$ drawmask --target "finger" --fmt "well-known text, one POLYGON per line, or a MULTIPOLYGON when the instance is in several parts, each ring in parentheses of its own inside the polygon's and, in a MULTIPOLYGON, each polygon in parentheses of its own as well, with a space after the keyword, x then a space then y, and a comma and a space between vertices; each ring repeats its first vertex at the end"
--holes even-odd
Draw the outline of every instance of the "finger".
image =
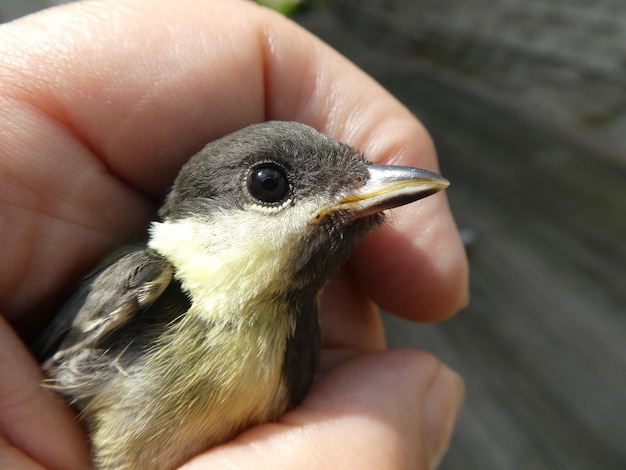
POLYGON ((208 452, 190 462, 185 469, 215 468, 345 468, 403 468, 428 469, 438 461, 445 452, 463 395, 463 387, 459 377, 429 355, 413 351, 387 351, 349 361, 320 380, 303 403, 276 423, 253 428, 232 442, 208 452))
MULTIPOLYGON (((388 216, 387 225, 370 235, 355 251, 349 262, 350 270, 359 286, 385 310, 411 319, 423 321, 438 321, 455 314, 469 302, 468 277, 468 265, 464 248, 459 238, 453 221, 448 211, 441 212, 432 205, 426 205, 431 200, 425 200, 406 208, 395 209, 388 216)), ((441 197, 438 201, 446 203, 441 197)))
POLYGON ((3 468, 25 470, 45 470, 45 468, 34 461, 27 456, 20 450, 15 448, 0 435, 0 464, 3 468))
MULTIPOLYGON (((410 113, 372 80, 339 55, 288 20, 246 2, 163 1, 155 2, 99 2, 71 5, 7 26, 4 42, 2 90, 13 99, 36 106, 42 114, 62 125, 102 160, 104 170, 152 196, 160 196, 172 180, 181 163, 206 142, 249 123, 270 119, 288 119, 306 122, 362 150, 373 160, 436 168, 435 153, 427 133, 410 113), (98 41, 83 39, 86 31, 98 41)), ((364 245, 362 251, 378 270, 359 271, 358 281, 362 290, 373 288, 374 300, 407 316, 439 318, 450 314, 467 301, 467 268, 461 245, 443 195, 419 203, 420 208, 403 213, 412 221, 399 224, 364 245), (394 256, 395 263, 381 264, 396 237, 406 239, 404 257, 394 256), (396 277, 407 269, 417 281, 408 290, 396 282, 396 277), (430 305, 433 299, 447 299, 430 305)), ((115 206, 102 209, 114 214, 115 206)), ((95 243, 93 234, 85 244, 95 243)))
MULTIPOLYGON (((63 401, 53 393, 41 387, 43 377, 36 363, 0 315, 0 403, 0 434, 5 444, 0 443, 0 462, 23 462, 25 469, 28 462, 34 466, 34 461, 49 469, 83 469, 89 467, 89 458, 85 436, 73 413, 63 401)), ((3 466, 3 468, 22 468, 11 466, 3 466)))
POLYGON ((339 349, 351 351, 375 351, 385 348, 385 335, 378 307, 370 300, 364 296, 350 275, 347 269, 341 269, 325 288, 321 299, 319 316, 322 333, 322 343, 325 348, 339 349))
POLYGON ((9 249, 0 250, 0 309, 10 321, 14 321, 20 313, 34 310, 44 297, 62 289, 69 280, 76 280, 94 265, 95 261, 113 247, 133 237, 139 237, 154 207, 148 200, 109 173, 105 167, 73 133, 33 106, 0 97, 0 120, 4 123, 0 142, 0 245, 9 249))
MULTIPOLYGON (((436 154, 430 136, 414 116, 385 90, 351 63, 305 32, 284 21, 273 21, 266 26, 268 49, 266 55, 266 113, 273 119, 295 120, 307 123, 326 133, 359 149, 372 160, 384 163, 414 166, 437 170, 436 154)), ((468 303, 468 267, 463 247, 444 195, 440 194, 395 211, 386 230, 375 234, 363 244, 351 263, 352 270, 361 289, 385 309, 410 318, 422 320, 436 320, 448 317, 468 303)))

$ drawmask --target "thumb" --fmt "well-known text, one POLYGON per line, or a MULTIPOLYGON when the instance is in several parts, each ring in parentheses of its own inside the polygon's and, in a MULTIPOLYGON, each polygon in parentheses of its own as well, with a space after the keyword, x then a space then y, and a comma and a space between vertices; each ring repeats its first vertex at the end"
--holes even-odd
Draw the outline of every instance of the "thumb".
POLYGON ((332 370, 320 382, 303 405, 306 410, 316 410, 318 414, 334 420, 334 425, 340 422, 346 427, 343 432, 328 433, 327 440, 331 441, 347 455, 362 455, 364 464, 355 468, 398 468, 429 469, 436 468, 447 449, 464 395, 464 386, 461 378, 432 355, 418 350, 389 350, 367 355, 351 360, 332 370), (345 441, 337 436, 345 436, 345 441))
POLYGON ((230 443, 212 450, 193 460, 187 468, 249 468, 253 464, 258 468, 360 468, 367 469, 394 468, 431 469, 437 466, 447 448, 463 397, 464 390, 461 378, 428 353, 411 350, 388 350, 351 359, 329 371, 316 383, 303 403, 282 417, 278 422, 252 428, 230 443))

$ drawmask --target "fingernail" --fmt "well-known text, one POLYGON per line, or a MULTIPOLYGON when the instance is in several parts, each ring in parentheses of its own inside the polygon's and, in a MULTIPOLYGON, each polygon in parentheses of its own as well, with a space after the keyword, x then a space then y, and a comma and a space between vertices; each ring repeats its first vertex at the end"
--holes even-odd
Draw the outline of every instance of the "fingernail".
POLYGON ((464 384, 460 376, 445 366, 442 366, 426 394, 422 417, 422 429, 425 442, 425 447, 430 469, 432 470, 437 468, 448 448, 456 420, 464 399, 465 389, 464 384))

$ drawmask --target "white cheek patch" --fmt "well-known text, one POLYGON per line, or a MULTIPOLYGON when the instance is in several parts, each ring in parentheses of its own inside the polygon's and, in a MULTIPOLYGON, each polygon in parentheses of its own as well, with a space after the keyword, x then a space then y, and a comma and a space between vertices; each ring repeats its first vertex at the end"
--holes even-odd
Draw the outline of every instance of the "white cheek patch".
POLYGON ((200 302, 204 304, 203 311, 222 312, 248 305, 255 298, 282 292, 286 289, 285 275, 295 247, 312 228, 310 222, 319 205, 313 201, 309 203, 303 201, 278 211, 256 206, 236 211, 219 211, 204 221, 190 218, 153 224, 150 231, 151 237, 148 246, 169 259, 176 268, 176 277, 182 284, 184 289, 191 293, 195 303, 200 302), (226 303, 230 308, 224 309, 226 303))

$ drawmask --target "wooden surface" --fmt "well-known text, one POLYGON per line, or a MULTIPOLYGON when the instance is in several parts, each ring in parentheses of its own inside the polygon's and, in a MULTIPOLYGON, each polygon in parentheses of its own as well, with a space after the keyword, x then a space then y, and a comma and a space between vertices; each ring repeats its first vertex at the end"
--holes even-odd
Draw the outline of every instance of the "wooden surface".
POLYGON ((377 37, 374 31, 356 35, 329 17, 309 14, 298 20, 364 67, 421 118, 433 135, 438 148, 443 174, 453 182, 447 193, 460 227, 471 230, 476 239, 469 249, 472 301, 470 307, 453 319, 439 325, 414 325, 390 316, 385 317, 390 346, 412 346, 432 351, 461 373, 467 384, 466 404, 450 450, 440 467, 445 470, 470 469, 626 469, 626 170, 599 155, 597 149, 585 147, 578 135, 565 135, 543 122, 541 116, 521 116, 478 90, 472 90, 401 51, 392 39, 377 37))

